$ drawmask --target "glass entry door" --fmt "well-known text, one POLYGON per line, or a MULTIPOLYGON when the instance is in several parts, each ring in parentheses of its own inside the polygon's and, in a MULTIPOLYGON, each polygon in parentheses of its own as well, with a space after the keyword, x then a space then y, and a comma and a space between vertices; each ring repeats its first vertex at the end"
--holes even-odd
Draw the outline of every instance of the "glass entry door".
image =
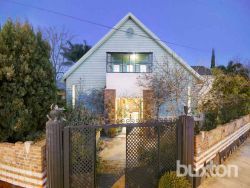
POLYGON ((139 122, 142 118, 142 111, 143 107, 142 98, 117 98, 116 101, 116 119, 121 122, 124 123, 134 123, 139 122))

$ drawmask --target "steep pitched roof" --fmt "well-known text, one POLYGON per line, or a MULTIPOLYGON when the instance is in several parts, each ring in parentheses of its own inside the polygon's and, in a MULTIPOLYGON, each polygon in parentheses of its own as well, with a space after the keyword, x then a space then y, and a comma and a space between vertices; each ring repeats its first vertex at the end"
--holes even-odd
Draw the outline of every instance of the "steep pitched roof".
POLYGON ((64 74, 62 79, 64 80, 68 78, 85 60, 112 36, 126 21, 130 19, 136 23, 145 33, 149 35, 149 37, 162 47, 165 51, 169 53, 185 68, 195 77, 200 80, 202 80, 201 76, 193 69, 180 57, 164 43, 152 32, 138 19, 131 13, 129 13, 113 27, 115 28, 113 29, 112 29, 95 45, 81 58, 64 74))

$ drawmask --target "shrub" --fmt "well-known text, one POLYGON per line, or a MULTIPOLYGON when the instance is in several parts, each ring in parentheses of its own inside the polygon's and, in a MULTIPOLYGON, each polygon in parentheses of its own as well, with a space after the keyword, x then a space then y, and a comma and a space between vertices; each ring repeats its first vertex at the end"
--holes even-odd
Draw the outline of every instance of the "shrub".
POLYGON ((215 112, 206 112, 205 115, 204 126, 203 124, 202 130, 207 131, 211 130, 216 128, 217 124, 216 126, 216 117, 217 119, 216 114, 215 112))
POLYGON ((50 105, 55 102, 56 91, 53 68, 49 60, 50 56, 50 47, 48 43, 42 39, 42 34, 39 32, 34 32, 32 26, 27 23, 22 24, 19 22, 14 23, 9 19, 0 31, 0 111, 0 141, 6 141, 13 142, 18 141, 33 140, 43 132, 45 128, 45 124, 47 120, 46 116, 50 109, 50 105))
POLYGON ((116 136, 117 134, 117 129, 115 128, 109 128, 108 131, 108 136, 112 138, 116 136))
POLYGON ((236 119, 242 116, 250 113, 250 80, 242 76, 237 74, 233 74, 227 75, 218 70, 214 70, 215 78, 211 89, 208 96, 208 100, 202 104, 202 109, 205 114, 205 120, 203 130, 210 130, 214 128, 218 125, 227 123, 234 119, 236 119))
POLYGON ((73 125, 98 125, 103 124, 103 120, 102 116, 97 115, 91 112, 83 105, 80 104, 73 108, 71 106, 67 107, 66 111, 65 112, 65 117, 67 121, 66 122, 66 126, 73 125))
POLYGON ((175 172, 168 172, 166 173, 161 177, 159 181, 158 188, 191 188, 191 185, 188 180, 184 177, 178 177, 175 172))
POLYGON ((197 135, 199 134, 201 129, 203 125, 203 122, 201 121, 195 121, 194 124, 194 134, 197 135))

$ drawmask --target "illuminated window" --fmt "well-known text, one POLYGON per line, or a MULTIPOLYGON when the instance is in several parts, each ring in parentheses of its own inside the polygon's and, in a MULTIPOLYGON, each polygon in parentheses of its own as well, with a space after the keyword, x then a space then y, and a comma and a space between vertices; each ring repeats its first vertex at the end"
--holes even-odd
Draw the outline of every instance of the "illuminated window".
POLYGON ((124 53, 111 52, 107 53, 107 72, 111 73, 114 72, 138 72, 136 73, 145 72, 151 72, 152 70, 152 53, 124 53))

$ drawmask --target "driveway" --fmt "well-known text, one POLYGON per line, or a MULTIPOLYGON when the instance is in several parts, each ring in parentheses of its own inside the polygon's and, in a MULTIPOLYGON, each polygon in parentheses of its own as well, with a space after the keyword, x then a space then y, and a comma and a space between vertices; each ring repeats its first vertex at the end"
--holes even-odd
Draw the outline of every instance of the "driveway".
POLYGON ((230 188, 249 188, 250 186, 250 138, 248 138, 226 161, 225 164, 238 165, 239 169, 239 177, 232 177, 218 178, 220 177, 210 178, 206 179, 205 182, 198 188, 223 188, 221 187, 230 188))

